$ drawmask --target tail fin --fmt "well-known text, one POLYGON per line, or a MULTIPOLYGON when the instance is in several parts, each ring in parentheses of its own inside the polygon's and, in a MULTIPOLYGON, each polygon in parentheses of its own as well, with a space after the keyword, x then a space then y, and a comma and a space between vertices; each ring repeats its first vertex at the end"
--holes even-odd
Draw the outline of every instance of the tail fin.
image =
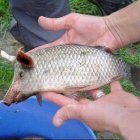
POLYGON ((16 58, 16 56, 12 56, 8 54, 4 51, 0 49, 0 57, 1 57, 11 62, 14 62, 16 58))
POLYGON ((140 68, 135 66, 132 66, 131 69, 131 80, 134 85, 136 88, 136 89, 140 91, 140 68))

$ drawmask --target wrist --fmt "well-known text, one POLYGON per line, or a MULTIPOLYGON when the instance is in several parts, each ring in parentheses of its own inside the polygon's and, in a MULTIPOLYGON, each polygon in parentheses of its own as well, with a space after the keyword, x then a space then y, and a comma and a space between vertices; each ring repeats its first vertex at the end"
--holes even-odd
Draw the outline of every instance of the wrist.
POLYGON ((117 40, 118 44, 117 48, 120 48, 134 42, 140 41, 140 17, 139 19, 140 11, 140 1, 137 1, 118 11, 113 13, 110 15, 105 17, 105 20, 106 24, 111 32, 115 38, 117 40))
POLYGON ((96 43, 96 45, 104 46, 105 47, 111 51, 113 52, 117 50, 119 47, 117 46, 120 46, 119 43, 110 30, 108 25, 107 18, 108 17, 101 17, 99 22, 101 22, 101 27, 102 25, 101 33, 103 30, 103 32, 100 38, 96 43))
POLYGON ((111 16, 109 15, 110 16, 105 16, 104 19, 106 25, 110 33, 111 34, 112 34, 113 41, 116 42, 113 44, 116 44, 111 47, 113 48, 111 49, 116 50, 122 47, 123 46, 123 42, 121 37, 120 36, 119 30, 117 30, 117 28, 115 27, 117 27, 113 21, 111 16))

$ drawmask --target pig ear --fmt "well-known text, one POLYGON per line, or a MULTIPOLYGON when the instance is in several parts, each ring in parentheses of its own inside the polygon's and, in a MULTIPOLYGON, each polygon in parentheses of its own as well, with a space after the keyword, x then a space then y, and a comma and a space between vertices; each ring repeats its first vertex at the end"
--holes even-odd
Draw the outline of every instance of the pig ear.
POLYGON ((33 59, 31 57, 20 50, 21 51, 18 51, 16 58, 18 62, 22 65, 23 68, 33 68, 34 64, 33 59))

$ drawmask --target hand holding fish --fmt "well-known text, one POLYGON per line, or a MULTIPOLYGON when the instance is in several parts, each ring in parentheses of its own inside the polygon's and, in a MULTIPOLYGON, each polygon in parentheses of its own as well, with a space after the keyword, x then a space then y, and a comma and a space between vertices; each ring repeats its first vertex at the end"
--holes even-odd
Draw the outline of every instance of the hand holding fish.
MULTIPOLYGON (((33 95, 39 95, 36 93, 43 91, 53 91, 61 93, 75 92, 80 91, 85 91, 93 89, 98 88, 117 79, 123 78, 135 73, 133 69, 130 69, 130 66, 116 57, 108 53, 101 49, 97 48, 100 45, 104 47, 105 46, 112 51, 120 47, 127 44, 131 41, 132 42, 140 40, 139 31, 137 32, 135 31, 140 29, 140 25, 136 17, 138 16, 132 16, 133 20, 129 20, 130 15, 124 13, 129 12, 131 15, 136 14, 135 9, 137 9, 139 14, 139 7, 140 3, 139 1, 129 6, 124 10, 117 12, 106 17, 99 17, 89 16, 77 14, 70 14, 64 17, 56 19, 48 19, 39 18, 39 23, 44 27, 48 29, 53 30, 67 29, 65 34, 58 40, 50 44, 42 46, 43 49, 38 50, 26 53, 18 52, 14 62, 15 64, 15 77, 12 84, 4 98, 4 103, 9 105, 15 102, 19 102, 33 95), (32 80, 37 84, 31 88, 30 84, 32 85, 32 80), (122 18, 115 19, 116 16, 120 16, 122 18), (126 26, 125 22, 130 23, 126 26), (46 46, 54 46, 49 48, 46 46), (87 45, 78 45, 79 44, 85 44, 87 45), (126 28, 123 27, 125 23, 126 28), (96 33, 92 35, 93 31, 96 33), (70 43, 72 45, 65 45, 70 43), (64 45, 58 45, 63 43, 64 45)), ((138 74, 139 72, 139 68, 135 68, 138 74)), ((136 87, 140 88, 139 83, 136 87)), ((132 76, 133 80, 139 76, 133 78, 133 74, 132 76)))
MULTIPOLYGON (((69 119, 78 119, 83 121, 95 130, 104 131, 109 131, 117 134, 121 134, 124 138, 129 139, 138 139, 139 133, 139 128, 140 123, 139 119, 140 115, 140 101, 138 98, 131 94, 124 91, 123 90, 120 85, 119 82, 115 81, 116 82, 111 83, 111 93, 105 96, 104 96, 97 100, 93 101, 86 99, 79 102, 76 101, 58 94, 50 93, 42 95, 49 100, 63 107, 58 111, 54 117, 53 122, 55 126, 60 126, 65 121, 69 119)), ((91 93, 96 95, 97 91, 96 91, 95 91, 91 93)))
MULTIPOLYGON (((95 46, 99 45, 102 46, 106 46, 112 50, 113 52, 119 46, 120 46, 119 42, 116 40, 106 24, 105 19, 104 17, 98 17, 86 15, 83 15, 75 13, 71 13, 71 14, 65 16, 61 18, 57 18, 53 19, 44 17, 40 17, 38 21, 39 21, 39 23, 43 28, 56 31, 57 30, 67 29, 64 35, 59 39, 56 41, 52 43, 41 46, 41 48, 44 47, 42 48, 52 45, 50 46, 54 46, 60 44, 80 44, 84 45, 95 46)), ((36 49, 38 49, 37 47, 36 49)))
POLYGON ((41 26, 46 29, 57 31, 57 30, 66 29, 65 33, 61 38, 54 42, 46 45, 41 46, 41 48, 44 48, 48 46, 53 46, 61 44, 79 44, 91 46, 104 46, 108 48, 112 51, 114 51, 117 49, 140 40, 140 34, 139 36, 140 30, 140 24, 138 24, 140 21, 139 15, 140 13, 140 1, 137 1, 132 4, 108 16, 102 17, 98 17, 94 16, 84 15, 73 13, 70 14, 60 18, 50 18, 40 17, 38 21, 41 26), (131 16, 131 21, 130 19, 131 16))

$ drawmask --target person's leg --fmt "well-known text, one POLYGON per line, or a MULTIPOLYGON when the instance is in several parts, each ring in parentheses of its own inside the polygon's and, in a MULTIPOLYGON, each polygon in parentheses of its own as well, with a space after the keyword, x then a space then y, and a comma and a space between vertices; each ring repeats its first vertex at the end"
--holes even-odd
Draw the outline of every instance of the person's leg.
POLYGON ((58 0, 50 0, 52 1, 46 0, 19 0, 9 0, 10 7, 14 18, 15 20, 12 21, 12 25, 10 29, 11 34, 20 42, 25 46, 26 51, 30 50, 34 48, 44 44, 49 43, 57 39, 63 35, 64 31, 58 31, 56 32, 42 29, 39 25, 37 21, 39 16, 54 17, 60 17, 65 15, 69 13, 70 11, 69 4, 68 0, 58 0))
POLYGON ((128 5, 134 1, 130 0, 89 0, 91 3, 92 1, 92 3, 97 5, 101 11, 103 15, 107 15, 112 13, 122 8, 127 6, 128 5))

